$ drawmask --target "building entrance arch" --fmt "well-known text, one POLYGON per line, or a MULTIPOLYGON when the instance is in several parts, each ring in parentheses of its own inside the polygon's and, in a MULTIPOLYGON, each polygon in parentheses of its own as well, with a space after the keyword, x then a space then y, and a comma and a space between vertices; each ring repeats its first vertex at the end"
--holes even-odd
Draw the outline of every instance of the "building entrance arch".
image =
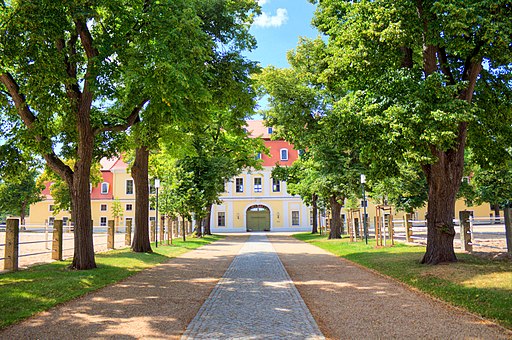
POLYGON ((254 205, 247 208, 246 213, 246 231, 270 231, 270 211, 268 207, 261 205, 254 205))

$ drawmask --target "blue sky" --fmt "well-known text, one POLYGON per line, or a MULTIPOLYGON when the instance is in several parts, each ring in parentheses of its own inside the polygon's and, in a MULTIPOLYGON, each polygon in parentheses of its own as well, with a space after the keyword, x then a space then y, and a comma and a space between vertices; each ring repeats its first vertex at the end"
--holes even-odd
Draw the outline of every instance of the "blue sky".
POLYGON ((288 67, 286 56, 287 51, 295 48, 298 42, 299 36, 314 38, 319 35, 316 29, 312 27, 311 22, 316 7, 306 0, 258 0, 262 8, 262 15, 256 18, 254 23, 251 29, 251 33, 255 36, 258 42, 258 48, 247 56, 252 60, 260 62, 261 66, 273 65, 277 67, 288 67))

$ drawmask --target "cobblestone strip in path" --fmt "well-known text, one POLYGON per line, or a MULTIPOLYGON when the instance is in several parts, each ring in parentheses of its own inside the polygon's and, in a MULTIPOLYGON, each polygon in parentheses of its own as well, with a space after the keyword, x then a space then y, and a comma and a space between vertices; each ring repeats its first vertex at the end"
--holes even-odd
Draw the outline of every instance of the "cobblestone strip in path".
POLYGON ((274 249, 264 234, 255 234, 250 237, 210 295, 188 327, 181 339, 323 339, 321 332, 281 262, 274 249))

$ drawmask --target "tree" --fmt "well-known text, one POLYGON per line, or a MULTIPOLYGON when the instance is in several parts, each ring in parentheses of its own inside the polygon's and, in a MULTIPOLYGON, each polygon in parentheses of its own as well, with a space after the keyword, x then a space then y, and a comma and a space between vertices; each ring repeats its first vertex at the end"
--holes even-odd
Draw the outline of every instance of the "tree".
MULTIPOLYGON (((167 79, 158 83, 162 85, 161 91, 167 95, 162 101, 161 96, 155 96, 153 87, 144 85, 147 81, 144 61, 143 72, 137 76, 129 91, 125 91, 125 99, 136 98, 154 98, 141 113, 140 119, 134 127, 133 134, 136 149, 134 162, 131 169, 136 191, 135 223, 136 227, 132 247, 133 251, 150 251, 148 227, 148 163, 150 150, 157 150, 159 138, 172 139, 177 133, 166 133, 171 129, 181 131, 198 122, 208 121, 210 112, 228 107, 233 111, 240 110, 239 105, 252 105, 253 99, 249 75, 256 67, 255 63, 247 61, 241 51, 255 47, 255 41, 248 31, 252 18, 252 13, 260 11, 257 3, 251 0, 232 1, 215 0, 211 1, 181 1, 186 8, 183 13, 191 14, 197 29, 184 35, 184 30, 176 29, 173 33, 179 44, 165 45, 161 46, 142 36, 137 54, 144 55, 150 50, 157 50, 169 72, 157 67, 151 72, 160 73, 158 77, 166 77, 171 73, 171 86, 167 79), (170 50, 173 54, 172 63, 168 55, 170 50)), ((176 26, 181 20, 173 17, 168 27, 176 26)), ((154 22, 160 27, 162 22, 154 22)))
POLYGON ((41 192, 44 187, 37 182, 37 178, 39 174, 37 170, 33 169, 27 169, 24 171, 20 171, 19 175, 14 178, 4 179, 0 183, 0 212, 3 214, 8 213, 20 216, 22 226, 25 224, 25 216, 30 205, 39 201, 42 200, 41 192))
MULTIPOLYGON (((0 42, 0 88, 2 113, 21 128, 18 137, 44 158, 48 166, 65 181, 70 190, 72 218, 75 222, 75 252, 71 267, 77 269, 95 268, 92 232, 89 185, 90 169, 92 162, 115 151, 110 142, 116 132, 122 131, 133 125, 149 99, 141 96, 135 96, 129 101, 119 104, 133 84, 135 74, 146 74, 146 81, 140 85, 153 87, 153 93, 161 100, 173 101, 168 92, 157 91, 163 88, 173 88, 177 83, 161 83, 169 65, 170 41, 185 43, 183 36, 194 36, 199 29, 198 18, 187 10, 188 1, 168 1, 155 4, 149 1, 98 1, 93 3, 73 2, 58 2, 41 0, 33 2, 3 2, 0 18, 2 32, 0 42), (146 49, 142 55, 143 43, 161 46, 160 50, 146 49), (176 30, 170 30, 162 26, 161 19, 166 19, 176 30), (74 167, 68 166, 62 159, 74 159, 74 167), (55 145, 61 146, 61 151, 55 151, 55 145), (150 74, 156 67, 159 71, 150 74), (117 105, 122 110, 113 110, 117 105)), ((170 73, 180 78, 182 73, 170 73)), ((192 53, 191 60, 200 53, 192 53)))
MULTIPOLYGON (((350 130, 352 124, 344 124, 339 116, 333 115, 332 107, 340 95, 322 85, 321 76, 326 67, 325 43, 320 39, 313 40, 301 39, 296 49, 288 53, 288 60, 291 65, 289 69, 266 68, 257 78, 262 92, 269 95, 270 109, 264 113, 267 124, 275 128, 275 138, 281 137, 293 144, 297 148, 306 150, 310 161, 308 167, 315 168, 305 185, 314 184, 314 191, 309 191, 312 197, 318 196, 329 203, 333 218, 329 238, 341 238, 342 221, 340 213, 345 198, 359 191, 358 182, 362 167, 359 161, 358 144, 350 130)), ((308 190, 301 190, 302 193, 308 195, 308 190)))
MULTIPOLYGON (((509 20, 512 9, 507 1, 393 1, 346 1, 324 0, 311 2, 318 4, 313 24, 328 36, 327 61, 328 66, 323 74, 324 83, 333 90, 337 90, 352 100, 351 112, 376 131, 362 152, 367 162, 377 162, 391 153, 405 161, 412 160, 421 166, 428 184, 427 249, 421 263, 432 264, 456 261, 453 245, 454 231, 453 223, 456 195, 459 189, 463 172, 464 156, 469 125, 486 124, 485 116, 493 112, 478 104, 478 98, 499 89, 510 93, 511 82, 507 80, 510 73, 512 27, 509 20)), ((347 111, 345 100, 333 110, 347 111)))
POLYGON ((123 215, 124 209, 119 199, 115 199, 113 200, 111 209, 112 211, 112 215, 114 218, 115 223, 115 227, 117 227, 119 224, 119 219, 123 217, 123 215))

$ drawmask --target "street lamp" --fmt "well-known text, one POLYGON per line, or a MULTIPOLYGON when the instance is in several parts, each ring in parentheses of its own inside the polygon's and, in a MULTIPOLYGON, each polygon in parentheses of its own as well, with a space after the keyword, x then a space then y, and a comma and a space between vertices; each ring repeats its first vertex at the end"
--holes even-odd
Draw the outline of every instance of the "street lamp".
POLYGON ((154 182, 154 186, 156 190, 156 207, 155 226, 155 247, 158 247, 158 193, 160 185, 160 181, 157 177, 154 182))
POLYGON ((366 210, 367 206, 365 194, 365 190, 366 176, 363 174, 361 174, 360 179, 362 187, 363 203, 364 214, 363 217, 363 224, 364 228, 365 240, 366 244, 368 244, 368 234, 367 219, 367 215, 366 210))

